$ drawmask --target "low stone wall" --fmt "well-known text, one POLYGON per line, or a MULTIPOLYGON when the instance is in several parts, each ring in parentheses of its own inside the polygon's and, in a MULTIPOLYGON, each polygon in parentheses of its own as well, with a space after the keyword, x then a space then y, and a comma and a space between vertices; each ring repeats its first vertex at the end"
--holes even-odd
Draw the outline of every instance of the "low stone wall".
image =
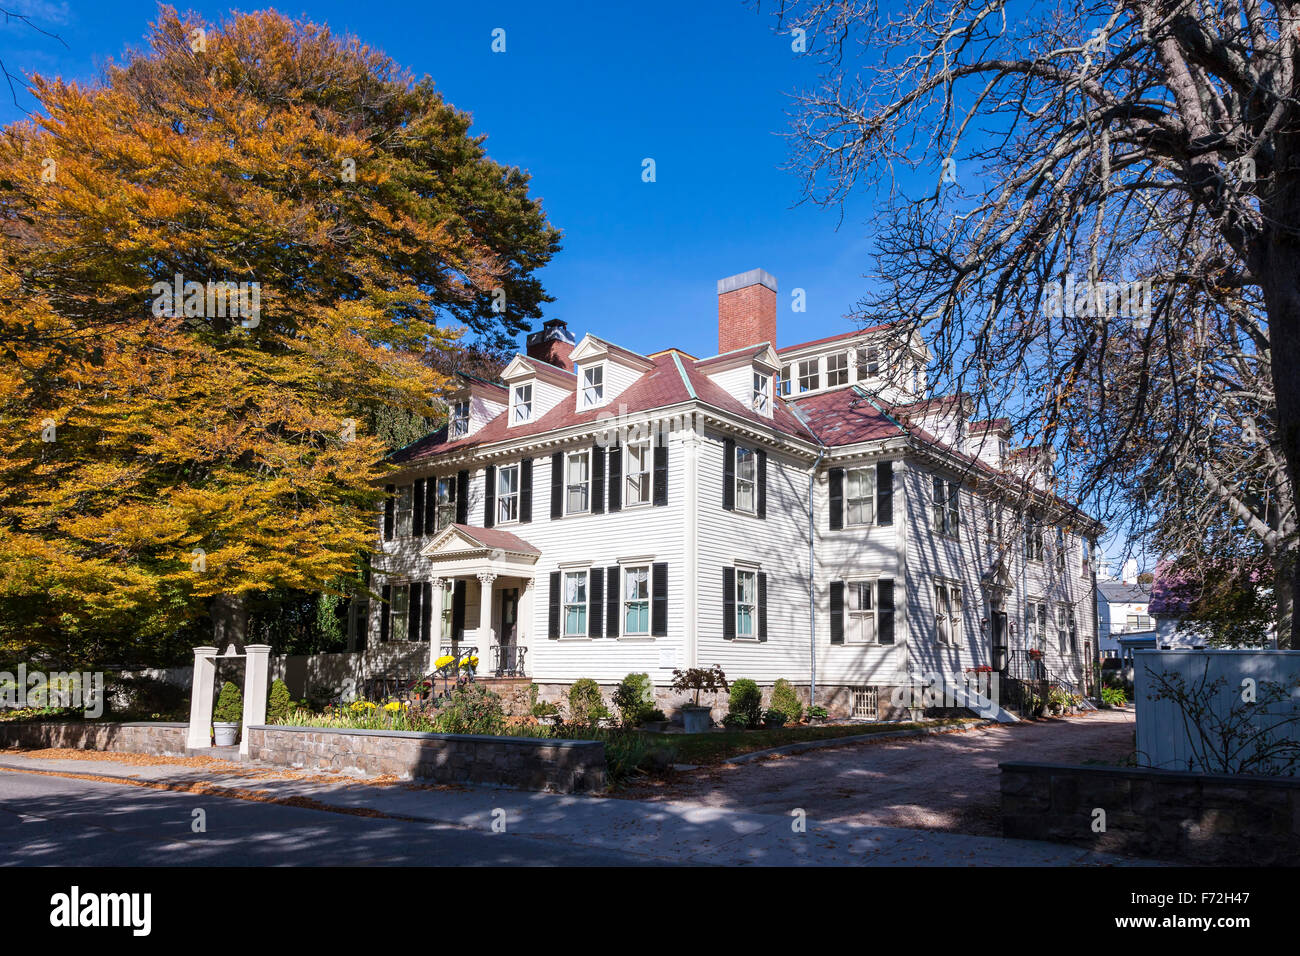
POLYGON ((328 769, 453 784, 470 783, 567 793, 603 790, 606 784, 604 746, 600 741, 567 740, 306 727, 256 726, 248 727, 250 758, 263 763, 301 769, 328 769))
POLYGON ((182 756, 186 754, 188 724, 155 722, 125 723, 88 721, 66 723, 40 722, 0 723, 0 749, 45 749, 54 748, 111 751, 170 756, 182 756))
POLYGON ((1102 851, 1207 864, 1266 865, 1295 865, 1300 858, 1300 778, 1247 775, 1216 775, 1145 768, 1093 767, 1013 762, 1001 764, 1001 807, 1003 836, 1069 843, 1102 851), (1104 831, 1094 831, 1097 810, 1105 811, 1104 831))

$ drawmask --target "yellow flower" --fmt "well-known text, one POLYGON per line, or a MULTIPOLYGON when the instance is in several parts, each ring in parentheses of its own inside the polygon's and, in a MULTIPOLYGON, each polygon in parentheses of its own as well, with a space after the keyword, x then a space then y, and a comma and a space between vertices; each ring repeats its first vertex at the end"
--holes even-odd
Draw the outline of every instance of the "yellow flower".
POLYGON ((445 655, 438 658, 435 662, 435 669, 441 669, 455 662, 457 658, 451 655, 445 655))
POLYGON ((384 710, 390 712, 395 712, 401 709, 402 705, 399 701, 390 701, 384 705, 384 710))

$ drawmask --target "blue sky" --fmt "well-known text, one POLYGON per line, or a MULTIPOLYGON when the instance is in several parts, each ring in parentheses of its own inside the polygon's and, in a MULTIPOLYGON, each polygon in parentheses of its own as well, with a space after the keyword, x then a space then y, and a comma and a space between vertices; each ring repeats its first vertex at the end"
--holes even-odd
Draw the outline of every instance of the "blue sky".
MULTIPOLYGON (((761 266, 777 277, 781 289, 778 337, 783 346, 851 329, 847 314, 868 286, 870 197, 840 221, 836 212, 800 205, 798 179, 783 170, 788 93, 815 82, 817 63, 792 51, 789 37, 774 34, 774 21, 738 0, 715 0, 667 13, 651 5, 565 2, 527 3, 292 2, 276 8, 361 37, 416 74, 430 74, 451 104, 471 113, 493 159, 527 169, 553 223, 564 232, 563 249, 541 276, 554 299, 547 314, 565 319, 577 336, 589 330, 644 353, 672 345, 701 356, 716 353, 716 279, 761 266), (790 292, 797 287, 806 290, 807 312, 792 313, 790 292), (506 53, 490 51, 494 28, 506 30, 506 53), (642 183, 642 160, 655 159, 657 182, 642 183)), ((17 24, 0 25, 0 53, 10 71, 92 80, 106 61, 139 44, 158 7, 149 0, 102 2, 24 0, 18 9, 65 39, 68 49, 17 24)), ((214 21, 232 9, 227 3, 178 4, 214 21)), ((0 115, 6 123, 20 116, 5 90, 0 100, 0 115)), ((22 107, 35 109, 31 96, 19 94, 22 107)))

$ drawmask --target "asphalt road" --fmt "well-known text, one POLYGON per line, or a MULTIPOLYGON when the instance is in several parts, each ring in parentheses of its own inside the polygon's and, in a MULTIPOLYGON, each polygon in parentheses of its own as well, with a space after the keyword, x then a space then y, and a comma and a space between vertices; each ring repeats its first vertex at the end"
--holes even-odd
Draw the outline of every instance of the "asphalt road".
POLYGON ((551 865, 626 866, 645 862, 644 858, 618 851, 560 843, 540 838, 430 823, 366 817, 266 803, 146 789, 96 781, 4 772, 0 776, 0 867, 35 866, 446 865, 516 866, 551 865), (196 808, 205 811, 206 833, 192 832, 196 808))

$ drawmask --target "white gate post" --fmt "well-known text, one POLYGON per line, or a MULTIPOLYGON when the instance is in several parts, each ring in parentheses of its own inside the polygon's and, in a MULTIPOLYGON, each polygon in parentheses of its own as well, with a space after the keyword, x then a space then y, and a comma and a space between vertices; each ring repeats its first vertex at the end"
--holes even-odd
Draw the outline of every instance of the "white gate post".
POLYGON ((265 724, 268 687, 270 645, 253 644, 245 647, 246 658, 245 681, 243 696, 243 723, 240 747, 241 756, 247 756, 249 752, 249 726, 265 724))
POLYGON ((211 744, 211 728, 217 647, 201 646, 194 649, 195 656, 192 683, 190 718, 187 739, 187 748, 209 748, 211 744))

